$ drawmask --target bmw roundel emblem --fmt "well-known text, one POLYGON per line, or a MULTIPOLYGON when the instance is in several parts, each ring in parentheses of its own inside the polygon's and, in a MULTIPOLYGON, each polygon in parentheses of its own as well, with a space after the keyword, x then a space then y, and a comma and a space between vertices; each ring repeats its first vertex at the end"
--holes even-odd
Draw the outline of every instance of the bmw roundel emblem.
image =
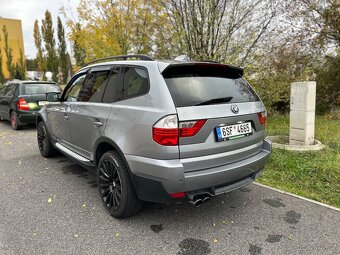
POLYGON ((237 105, 233 104, 232 106, 231 104, 231 111, 236 114, 239 112, 239 109, 237 105))

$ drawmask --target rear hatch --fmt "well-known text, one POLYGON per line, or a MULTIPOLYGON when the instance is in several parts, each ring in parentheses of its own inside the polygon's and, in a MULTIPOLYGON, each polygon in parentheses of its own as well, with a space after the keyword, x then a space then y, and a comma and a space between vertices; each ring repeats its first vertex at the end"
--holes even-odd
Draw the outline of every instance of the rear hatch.
POLYGON ((49 92, 60 92, 60 91, 59 87, 53 84, 47 83, 26 83, 21 85, 20 91, 20 95, 18 101, 18 109, 22 110, 39 111, 46 103, 47 105, 46 97, 46 93, 49 92))
POLYGON ((205 169, 219 166, 235 162, 255 155, 261 151, 263 140, 265 136, 265 109, 263 104, 252 88, 243 77, 243 69, 220 64, 204 63, 186 63, 170 65, 162 72, 177 110, 180 129, 197 125, 200 130, 194 135, 184 135, 179 137, 179 144, 180 158, 184 166, 186 172, 205 169))

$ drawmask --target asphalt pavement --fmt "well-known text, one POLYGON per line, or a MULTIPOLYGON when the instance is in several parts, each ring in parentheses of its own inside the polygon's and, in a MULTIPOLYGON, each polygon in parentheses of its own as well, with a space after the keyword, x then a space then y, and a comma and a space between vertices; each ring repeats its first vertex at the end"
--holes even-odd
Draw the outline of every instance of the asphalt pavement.
POLYGON ((28 127, 20 131, 12 131, 8 122, 1 121, 0 126, 0 254, 147 254, 167 254, 190 255, 217 254, 300 254, 317 255, 340 254, 340 212, 335 210, 252 184, 240 190, 217 197, 197 208, 189 204, 167 206, 148 203, 138 215, 122 220, 115 219, 107 214, 100 201, 94 175, 63 156, 47 159, 40 156, 36 142, 36 131, 34 126, 28 127))

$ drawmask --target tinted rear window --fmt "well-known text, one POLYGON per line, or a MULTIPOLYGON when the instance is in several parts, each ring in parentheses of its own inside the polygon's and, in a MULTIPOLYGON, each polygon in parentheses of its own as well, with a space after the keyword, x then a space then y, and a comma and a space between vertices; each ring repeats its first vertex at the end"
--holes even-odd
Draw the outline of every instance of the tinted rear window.
POLYGON ((43 94, 47 92, 60 92, 59 88, 57 86, 50 84, 45 84, 41 83, 37 84, 31 83, 33 84, 24 84, 22 87, 22 94, 24 95, 43 94))
MULTIPOLYGON (((220 98, 229 98, 228 103, 235 103, 259 101, 258 97, 246 80, 241 75, 240 70, 221 65, 192 65, 188 66, 177 66, 171 67, 163 72, 164 77, 175 104, 177 107, 192 106, 201 104, 201 103, 220 98)), ((209 104, 217 104, 213 102, 209 104)))

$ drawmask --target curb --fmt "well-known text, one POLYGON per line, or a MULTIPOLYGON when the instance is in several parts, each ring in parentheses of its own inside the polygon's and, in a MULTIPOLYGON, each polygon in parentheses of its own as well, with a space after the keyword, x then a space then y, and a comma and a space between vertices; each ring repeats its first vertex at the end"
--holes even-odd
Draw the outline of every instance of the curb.
POLYGON ((312 145, 292 145, 288 144, 289 140, 289 136, 278 135, 276 136, 268 136, 267 138, 272 141, 272 144, 273 148, 284 149, 290 151, 297 151, 301 152, 308 151, 318 151, 323 150, 326 146, 319 141, 315 139, 314 140, 314 144, 312 145), (283 139, 287 141, 287 144, 283 143, 281 143, 275 142, 279 139, 283 139))
POLYGON ((322 203, 314 200, 310 199, 291 193, 278 189, 256 182, 254 182, 252 183, 258 186, 272 190, 278 192, 282 194, 284 194, 297 198, 313 203, 330 209, 340 212, 340 208, 339 208, 322 203))

